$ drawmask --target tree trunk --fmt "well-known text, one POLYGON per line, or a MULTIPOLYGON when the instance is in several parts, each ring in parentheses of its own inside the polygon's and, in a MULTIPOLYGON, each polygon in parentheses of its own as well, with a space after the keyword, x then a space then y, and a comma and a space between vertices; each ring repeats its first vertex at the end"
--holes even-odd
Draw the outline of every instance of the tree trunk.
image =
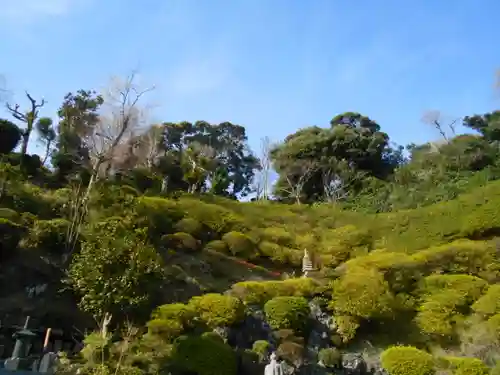
MULTIPOLYGON (((27 150, 30 136, 31 130, 32 129, 28 129, 24 131, 22 137, 21 156, 23 156, 27 154, 27 150)), ((23 159, 24 158, 21 158, 21 164, 23 159)))

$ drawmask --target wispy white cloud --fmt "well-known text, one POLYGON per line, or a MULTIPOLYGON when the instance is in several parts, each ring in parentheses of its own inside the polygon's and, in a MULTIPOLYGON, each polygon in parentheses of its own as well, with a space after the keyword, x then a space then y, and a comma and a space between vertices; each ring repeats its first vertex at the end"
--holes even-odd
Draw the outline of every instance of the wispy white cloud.
POLYGON ((0 19, 8 24, 23 25, 30 24, 51 17, 60 17, 69 14, 77 8, 89 2, 91 0, 2 0, 2 10, 0 13, 0 19))

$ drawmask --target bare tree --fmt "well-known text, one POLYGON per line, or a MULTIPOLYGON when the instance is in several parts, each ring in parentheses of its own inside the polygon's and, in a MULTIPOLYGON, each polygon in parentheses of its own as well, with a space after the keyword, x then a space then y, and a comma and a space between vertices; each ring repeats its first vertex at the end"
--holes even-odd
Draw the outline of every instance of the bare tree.
POLYGON ((34 124, 38 117, 39 109, 45 105, 45 100, 43 99, 38 103, 27 91, 25 93, 30 102, 30 109, 25 112, 21 112, 19 104, 12 105, 8 103, 6 105, 7 109, 15 119, 24 123, 25 124, 25 128, 22 133, 22 137, 21 154, 22 156, 26 155, 30 136, 32 132, 34 124))
POLYGON ((327 165, 322 168, 322 178, 323 192, 325 201, 332 203, 338 202, 344 200, 349 196, 350 190, 356 181, 359 181, 366 173, 352 173, 353 168, 345 161, 342 161, 333 165, 327 165))
POLYGON ((135 82, 136 74, 132 73, 125 80, 114 78, 104 95, 105 110, 100 116, 96 126, 91 129, 82 138, 84 145, 89 151, 91 160, 90 169, 90 178, 86 186, 79 185, 75 191, 72 204, 70 208, 71 216, 71 225, 68 231, 68 249, 64 263, 66 263, 75 248, 82 224, 86 217, 89 198, 103 168, 107 166, 114 156, 117 150, 127 144, 133 136, 135 130, 140 126, 145 110, 139 106, 140 100, 154 88, 139 89, 135 82))
POLYGON ((134 136, 134 132, 139 128, 145 115, 145 108, 139 107, 139 102, 146 94, 154 89, 153 87, 145 89, 140 89, 135 82, 136 74, 135 71, 124 80, 117 78, 113 78, 110 86, 103 95, 104 101, 104 111, 101 115, 98 122, 93 130, 84 139, 84 143, 89 151, 91 162, 91 176, 83 200, 87 200, 95 183, 97 180, 104 164, 112 160, 116 150, 120 146, 126 143, 134 136))
POLYGON ((260 159, 261 169, 260 173, 262 177, 262 199, 267 200, 269 197, 269 186, 271 166, 271 157, 270 153, 271 153, 272 144, 269 137, 266 136, 261 139, 261 152, 260 159))
POLYGON ((271 151, 273 147, 270 138, 266 136, 261 139, 259 162, 259 169, 255 175, 253 183, 253 189, 256 194, 256 200, 268 200, 270 193, 270 175, 272 167, 271 158, 271 151))
POLYGON ((159 125, 152 125, 142 134, 138 137, 137 142, 135 146, 134 153, 138 156, 140 164, 148 168, 152 168, 162 153, 161 144, 163 140, 163 128, 159 125))
POLYGON ((449 133, 453 138, 456 134, 456 126, 460 118, 448 118, 443 115, 440 111, 436 110, 429 110, 424 113, 422 117, 422 121, 427 124, 432 126, 436 129, 446 142, 450 141, 449 140, 449 133))
POLYGON ((311 176, 318 168, 315 162, 309 161, 301 161, 300 164, 296 165, 292 167, 287 171, 285 179, 286 179, 287 186, 280 189, 289 195, 294 199, 297 204, 301 205, 301 197, 303 192, 304 186, 307 182, 311 176))

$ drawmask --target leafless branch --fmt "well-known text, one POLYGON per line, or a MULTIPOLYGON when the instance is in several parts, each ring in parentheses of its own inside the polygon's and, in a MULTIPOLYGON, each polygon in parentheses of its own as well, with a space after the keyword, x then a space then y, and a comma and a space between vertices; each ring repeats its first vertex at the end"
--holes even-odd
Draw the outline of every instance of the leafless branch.
POLYGON ((460 118, 454 118, 450 119, 445 117, 440 111, 436 110, 431 110, 425 112, 422 117, 422 121, 427 124, 432 126, 436 129, 447 143, 449 139, 448 133, 450 133, 453 138, 456 134, 456 126, 460 118))
POLYGON ((255 176, 253 186, 254 190, 257 195, 256 198, 266 200, 269 198, 270 184, 271 160, 270 152, 273 146, 271 142, 269 137, 266 136, 261 139, 260 155, 259 159, 260 167, 255 176))
POLYGON ((117 147, 133 138, 145 117, 145 108, 137 106, 143 96, 153 90, 154 88, 141 89, 133 82, 137 74, 133 73, 124 80, 114 78, 103 96, 105 110, 100 116, 99 121, 94 130, 83 139, 90 152, 92 167, 95 172, 98 173, 102 164, 111 160, 117 147))
POLYGON ((332 203, 342 201, 348 197, 350 188, 352 188, 355 182, 364 177, 365 173, 358 173, 354 176, 351 172, 351 168, 344 161, 336 165, 328 165, 322 168, 322 180, 324 197, 326 201, 332 203))
POLYGON ((25 94, 29 101, 31 105, 30 110, 26 112, 21 112, 19 104, 12 105, 6 102, 6 107, 13 117, 19 121, 25 123, 25 128, 22 135, 22 139, 21 154, 24 155, 27 153, 27 149, 30 136, 35 122, 38 117, 39 109, 45 105, 46 103, 44 99, 39 102, 38 103, 26 90, 25 94))
POLYGON ((285 178, 288 186, 281 189, 290 196, 294 198, 297 204, 301 204, 301 198, 304 186, 307 182, 311 176, 318 168, 316 163, 308 161, 302 161, 300 164, 293 167, 288 171, 285 178))

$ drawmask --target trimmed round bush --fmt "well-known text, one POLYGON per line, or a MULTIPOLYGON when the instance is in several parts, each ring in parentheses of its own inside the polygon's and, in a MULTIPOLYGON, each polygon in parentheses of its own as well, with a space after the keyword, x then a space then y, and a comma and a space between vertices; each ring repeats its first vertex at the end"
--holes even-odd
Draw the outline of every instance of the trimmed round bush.
POLYGON ((282 296, 291 296, 310 297, 316 292, 318 285, 312 278, 298 278, 288 279, 277 281, 247 281, 234 284, 231 289, 231 293, 244 301, 248 304, 256 304, 263 305, 268 301, 275 297, 282 296))
POLYGON ((21 138, 21 131, 17 125, 8 120, 4 119, 0 119, 0 154, 7 154, 13 151, 17 146, 21 138))
POLYGON ((291 329, 299 332, 303 330, 306 326, 310 310, 307 300, 303 297, 286 297, 276 297, 272 299, 265 304, 264 309, 266 316, 266 320, 273 329, 291 329))
POLYGON ((231 296, 213 293, 209 293, 201 296, 194 297, 189 301, 189 305, 206 325, 211 328, 224 327, 229 326, 240 321, 244 318, 244 306, 241 300, 231 296))
POLYGON ((228 247, 226 243, 224 241, 218 240, 214 240, 207 243, 204 248, 205 250, 217 252, 222 253, 224 253, 228 251, 228 247))
POLYGON ((148 333, 158 335, 168 340, 178 337, 192 322, 194 315, 194 313, 190 307, 181 303, 174 303, 160 306, 152 313, 152 319, 147 323, 148 333))
POLYGON ((237 375, 237 358, 231 347, 224 343, 210 338, 194 336, 185 336, 177 339, 174 345, 172 356, 173 365, 182 372, 186 372, 201 375, 237 375))
POLYGON ((246 254, 248 255, 254 253, 255 245, 249 237, 241 232, 232 231, 223 235, 222 240, 226 243, 229 250, 233 255, 237 255, 246 254))
POLYGON ((479 359, 475 358, 461 357, 448 357, 443 359, 448 363, 448 369, 452 370, 454 375, 487 375, 490 373, 490 369, 479 359))
POLYGON ((381 363, 383 368, 387 371, 389 375, 431 375, 435 374, 434 361, 433 356, 428 353, 411 346, 394 346, 384 351, 381 355, 381 363))
POLYGON ((191 235, 191 234, 183 232, 177 232, 179 233, 169 234, 162 237, 162 242, 166 247, 174 250, 183 251, 196 252, 200 247, 200 242, 191 235))
POLYGON ((318 359, 327 367, 338 367, 340 364, 341 366, 342 356, 339 350, 335 348, 325 348, 320 350, 318 354, 318 359))
POLYGON ((203 230, 203 226, 198 220, 191 218, 187 217, 189 218, 184 218, 177 222, 174 227, 177 232, 183 232, 188 233, 194 236, 194 237, 198 237, 202 234, 203 230))
POLYGON ((224 339, 217 333, 212 331, 208 331, 201 334, 201 337, 204 338, 217 341, 220 342, 224 342, 224 339))

